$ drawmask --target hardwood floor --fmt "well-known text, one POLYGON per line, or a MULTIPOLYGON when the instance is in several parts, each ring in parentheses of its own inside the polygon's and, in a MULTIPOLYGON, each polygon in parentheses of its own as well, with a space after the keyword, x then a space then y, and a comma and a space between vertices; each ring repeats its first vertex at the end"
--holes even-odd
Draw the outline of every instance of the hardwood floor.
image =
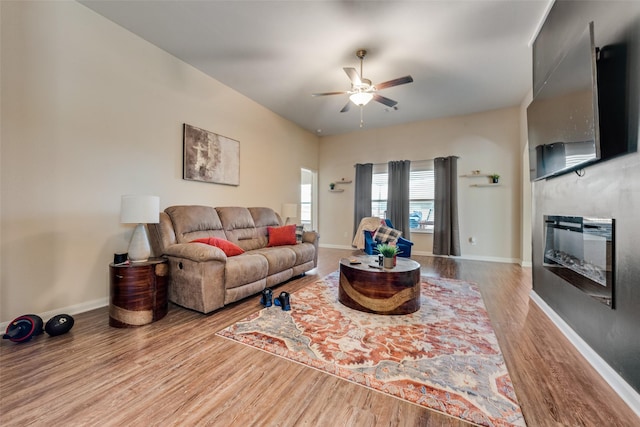
MULTIPOLYGON (((467 426, 463 422, 260 351, 216 336, 215 332, 260 309, 257 295, 205 316, 170 304, 168 316, 158 322, 135 329, 117 329, 108 326, 107 307, 74 316, 76 324, 69 334, 56 337, 42 335, 23 345, 0 340, 0 424, 4 426, 90 426, 154 425, 379 426, 467 426)), ((529 298, 531 286, 530 270, 516 265, 416 256, 423 274, 468 280, 479 284, 528 426, 638 426, 640 420, 599 376, 529 298)), ((336 270, 340 258, 351 255, 353 251, 321 248, 319 267, 305 276, 281 285, 276 290, 293 292, 336 270)))

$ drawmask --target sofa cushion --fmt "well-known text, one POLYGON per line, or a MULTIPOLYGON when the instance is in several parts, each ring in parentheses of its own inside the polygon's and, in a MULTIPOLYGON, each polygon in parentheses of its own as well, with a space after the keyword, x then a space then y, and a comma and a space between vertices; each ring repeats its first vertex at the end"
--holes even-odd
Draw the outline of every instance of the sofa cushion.
POLYGON ((264 227, 271 226, 278 226, 282 224, 278 215, 274 210, 270 208, 260 207, 252 207, 248 208, 251 215, 254 221, 255 227, 259 229, 264 227))
POLYGON ((296 245, 288 246, 288 248, 292 250, 296 255, 296 259, 295 264, 296 266, 304 264, 310 261, 314 261, 315 254, 316 250, 314 245, 311 243, 302 243, 296 245))
POLYGON ((225 264, 225 277, 223 286, 227 289, 235 288, 259 281, 267 277, 269 269, 269 265, 268 261, 264 256, 256 254, 248 254, 246 253, 240 256, 228 258, 225 264))
POLYGON ((278 226, 282 225, 279 215, 271 208, 259 207, 249 207, 249 211, 254 221, 257 236, 264 239, 264 246, 268 245, 268 227, 273 226, 278 226))
POLYGON ((296 228, 295 224, 278 227, 268 227, 268 246, 271 247, 275 246, 292 245, 296 245, 296 228))
POLYGON ((223 251, 227 257, 236 256, 244 253, 243 249, 229 241, 228 240, 214 237, 210 237, 208 238, 197 239, 191 242, 194 243, 202 243, 217 247, 223 250, 223 251))
POLYGON ((250 213, 248 208, 240 207, 217 207, 216 210, 219 216, 227 239, 238 246, 247 251, 264 247, 268 244, 266 236, 261 236, 257 233, 254 221, 250 213))
POLYGON ((297 257, 291 246, 280 246, 278 247, 269 247, 255 250, 250 252, 250 254, 259 254, 268 260, 268 276, 290 269, 295 266, 297 257))
POLYGON ((179 243, 187 243, 200 238, 215 237, 226 238, 219 216, 214 208, 205 206, 173 206, 165 209, 165 213, 169 216, 175 232, 176 240, 179 243))

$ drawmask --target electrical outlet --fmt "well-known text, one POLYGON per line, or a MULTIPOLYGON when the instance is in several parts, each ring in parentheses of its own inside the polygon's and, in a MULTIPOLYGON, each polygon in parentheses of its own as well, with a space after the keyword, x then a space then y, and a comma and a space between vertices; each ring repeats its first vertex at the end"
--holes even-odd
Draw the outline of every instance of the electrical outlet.
POLYGON ((471 245, 476 245, 477 243, 476 237, 472 236, 471 238, 470 236, 468 240, 471 245))

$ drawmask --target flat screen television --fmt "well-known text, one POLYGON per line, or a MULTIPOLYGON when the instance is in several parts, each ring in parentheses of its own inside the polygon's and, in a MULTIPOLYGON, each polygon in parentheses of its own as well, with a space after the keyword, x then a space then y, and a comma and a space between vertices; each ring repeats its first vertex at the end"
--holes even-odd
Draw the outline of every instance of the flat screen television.
POLYGON ((530 169, 530 177, 532 181, 551 177, 577 170, 595 162, 608 159, 631 151, 628 147, 625 92, 626 82, 626 49, 624 44, 607 46, 599 49, 594 46, 594 25, 592 21, 583 33, 569 43, 558 61, 548 74, 527 110, 530 169))

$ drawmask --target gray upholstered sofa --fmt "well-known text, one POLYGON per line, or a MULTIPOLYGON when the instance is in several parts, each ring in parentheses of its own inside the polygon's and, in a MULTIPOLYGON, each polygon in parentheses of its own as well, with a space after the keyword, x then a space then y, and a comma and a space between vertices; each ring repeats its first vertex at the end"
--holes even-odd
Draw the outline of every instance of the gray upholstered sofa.
POLYGON ((269 247, 268 227, 282 226, 281 218, 273 209, 261 207, 253 208, 236 207, 172 206, 160 213, 159 224, 148 224, 154 253, 168 258, 170 271, 169 300, 177 304, 204 313, 208 313, 223 306, 259 292, 265 288, 281 283, 317 267, 318 233, 305 231, 301 237, 301 243, 269 247), (240 247, 245 252, 235 256, 228 256, 218 247, 202 243, 191 243, 196 239, 216 238, 224 239, 240 247))

